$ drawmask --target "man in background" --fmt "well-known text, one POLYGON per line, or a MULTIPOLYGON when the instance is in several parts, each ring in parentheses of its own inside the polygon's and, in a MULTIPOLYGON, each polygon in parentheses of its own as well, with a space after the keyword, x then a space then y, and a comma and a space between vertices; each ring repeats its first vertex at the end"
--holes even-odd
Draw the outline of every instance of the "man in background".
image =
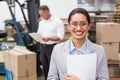
POLYGON ((43 71, 45 79, 46 80, 47 80, 48 73, 49 69, 50 60, 52 51, 54 46, 59 42, 62 40, 63 40, 65 32, 64 28, 64 24, 63 23, 60 19, 56 17, 51 14, 47 5, 42 5, 41 7, 40 5, 38 12, 42 20, 39 22, 39 27, 37 33, 39 33, 42 37, 42 41, 40 43, 40 59, 43 66, 43 71))

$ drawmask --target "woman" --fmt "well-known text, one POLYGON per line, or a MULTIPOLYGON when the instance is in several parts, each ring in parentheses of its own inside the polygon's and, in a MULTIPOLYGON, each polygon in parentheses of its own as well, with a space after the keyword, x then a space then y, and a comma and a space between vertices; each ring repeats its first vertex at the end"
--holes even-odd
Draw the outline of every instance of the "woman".
POLYGON ((87 37, 87 34, 90 28, 90 17, 88 13, 85 9, 81 8, 77 8, 73 10, 72 10, 70 14, 69 13, 68 22, 68 28, 72 36, 68 41, 61 43, 55 46, 53 50, 50 63, 50 67, 48 76, 47 80, 81 80, 78 77, 73 74, 67 74, 66 57, 66 55, 74 55, 79 54, 79 55, 83 54, 82 55, 95 53, 97 55, 96 72, 96 79, 94 80, 109 80, 109 77, 107 63, 105 52, 102 46, 92 43, 87 37))

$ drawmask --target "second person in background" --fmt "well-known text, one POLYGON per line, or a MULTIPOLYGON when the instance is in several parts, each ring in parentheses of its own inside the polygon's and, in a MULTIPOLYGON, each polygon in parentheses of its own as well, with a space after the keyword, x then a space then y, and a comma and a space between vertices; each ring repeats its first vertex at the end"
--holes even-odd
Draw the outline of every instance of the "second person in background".
POLYGON ((43 66, 43 69, 45 80, 47 80, 48 73, 50 61, 51 55, 53 48, 56 44, 62 40, 63 40, 65 32, 64 28, 64 24, 63 23, 60 19, 56 17, 51 14, 47 5, 42 5, 41 7, 40 5, 38 12, 42 20, 39 22, 39 27, 37 33, 38 33, 42 36, 42 40, 40 44, 40 59, 43 66))

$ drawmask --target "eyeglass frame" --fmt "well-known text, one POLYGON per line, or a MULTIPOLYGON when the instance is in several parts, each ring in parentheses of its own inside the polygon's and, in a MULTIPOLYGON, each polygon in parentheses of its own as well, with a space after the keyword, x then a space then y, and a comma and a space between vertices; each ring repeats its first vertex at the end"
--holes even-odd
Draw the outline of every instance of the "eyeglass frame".
POLYGON ((78 26, 78 24, 80 28, 84 29, 87 28, 88 24, 88 22, 86 21, 84 21, 79 24, 76 22, 74 21, 69 23, 71 24, 70 25, 75 28, 79 27, 78 26), (85 24, 86 25, 83 24, 84 22, 85 24))

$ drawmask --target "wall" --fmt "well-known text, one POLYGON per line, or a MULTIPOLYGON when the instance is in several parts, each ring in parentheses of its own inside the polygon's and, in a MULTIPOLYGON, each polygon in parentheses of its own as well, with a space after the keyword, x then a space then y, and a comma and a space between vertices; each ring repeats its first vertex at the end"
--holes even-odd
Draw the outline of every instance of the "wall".
POLYGON ((67 18, 70 11, 75 8, 77 7, 77 0, 40 0, 40 5, 44 4, 48 5, 52 14, 59 17, 60 18, 67 18))
POLYGON ((5 21, 7 19, 12 19, 10 13, 6 2, 5 1, 1 1, 0 4, 0 30, 4 30, 5 29, 4 26, 4 22, 2 21, 5 21))
MULTIPOLYGON (((0 30, 4 30, 4 28, 5 30, 4 21, 8 19, 11 20, 12 18, 7 4, 6 1, 0 1, 0 12, 1 10, 0 15, 0 30)), ((20 8, 18 4, 16 3, 15 2, 15 7, 16 8, 12 7, 12 10, 15 15, 16 20, 19 21, 24 21, 24 19, 20 8)), ((28 18, 27 15, 27 9, 24 9, 24 12, 27 18, 28 18)), ((23 2, 26 0, 19 0, 21 4, 26 2, 23 2)))
MULTIPOLYGON (((11 15, 9 9, 8 10, 8 6, 6 2, 7 1, 1 1, 0 4, 0 12, 1 10, 0 15, 3 15, 0 17, 0 21, 2 21, 6 19, 11 19, 11 15)), ((21 21, 23 21, 24 20, 22 14, 22 13, 18 4, 16 2, 15 5, 15 9, 14 6, 12 11, 15 13, 16 20, 21 21)), ((19 0, 19 1, 21 4, 24 3, 25 0, 19 0)), ((27 13, 27 9, 24 9, 25 13, 26 15, 27 13)))
MULTIPOLYGON (((60 18, 67 18, 69 13, 72 9, 77 7, 77 0, 40 0, 40 5, 44 4, 48 5, 52 14, 60 18)), ((4 26, 3 21, 7 19, 12 19, 11 16, 10 12, 9 11, 8 7, 5 1, 1 1, 0 4, 0 10, 1 8, 0 12, 1 10, 0 15, 1 15, 0 18, 0 30, 4 28, 4 26)), ((13 10, 15 12, 15 16, 17 21, 24 21, 20 8, 16 2, 15 7, 13 10)), ((24 3, 25 0, 19 0, 21 4, 24 3)), ((28 18, 27 15, 27 9, 25 9, 25 13, 27 18, 28 18)))

